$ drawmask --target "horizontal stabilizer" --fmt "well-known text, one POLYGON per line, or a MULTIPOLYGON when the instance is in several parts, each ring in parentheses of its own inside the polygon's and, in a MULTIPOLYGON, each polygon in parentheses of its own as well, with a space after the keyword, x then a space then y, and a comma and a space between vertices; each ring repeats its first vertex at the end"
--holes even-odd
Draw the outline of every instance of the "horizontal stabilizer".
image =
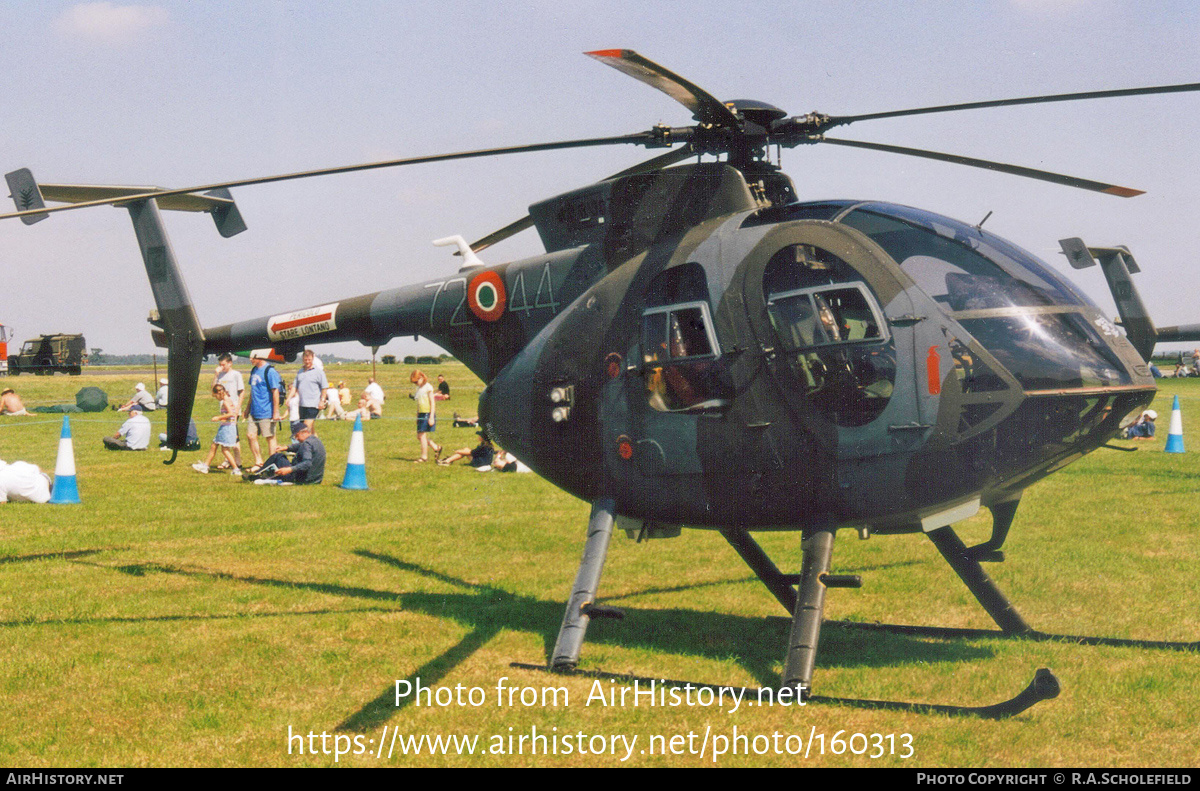
MULTIPOLYGON (((127 195, 142 195, 163 190, 159 187, 137 186, 47 184, 40 185, 42 196, 47 200, 66 203, 80 203, 117 198, 127 195)), ((231 198, 194 194, 167 195, 157 200, 160 209, 199 212, 210 211, 233 202, 231 198)))
POLYGON ((1060 239, 1060 245, 1070 264, 1073 268, 1082 269, 1094 266, 1099 261, 1104 262, 1118 256, 1122 258, 1129 273, 1140 273, 1140 268, 1128 248, 1124 246, 1110 247, 1088 247, 1081 238, 1060 239))
MULTIPOLYGON (((167 191, 160 187, 104 185, 37 184, 29 169, 21 169, 5 175, 18 211, 26 211, 45 207, 45 201, 75 204, 117 199, 126 196, 140 196, 167 191)), ((231 237, 247 228, 228 189, 218 188, 203 194, 190 193, 165 195, 155 199, 160 210, 203 212, 211 213, 222 237, 231 237)), ((21 220, 28 225, 46 218, 46 214, 23 215, 21 220)))
MULTIPOLYGON (((45 207, 44 197, 30 170, 23 168, 6 174, 6 180, 11 191, 10 195, 13 199, 19 212, 45 207)), ((32 214, 21 217, 23 223, 30 225, 46 218, 49 214, 32 214)))

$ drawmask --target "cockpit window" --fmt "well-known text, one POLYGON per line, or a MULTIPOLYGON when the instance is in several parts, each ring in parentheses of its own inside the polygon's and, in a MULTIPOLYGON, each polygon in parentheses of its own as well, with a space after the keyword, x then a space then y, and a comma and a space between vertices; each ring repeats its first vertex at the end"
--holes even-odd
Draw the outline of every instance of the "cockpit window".
POLYGON ((643 315, 643 330, 642 343, 644 371, 650 405, 661 411, 681 411, 723 407, 725 391, 718 366, 719 349, 713 330, 707 302, 693 302, 646 309, 643 315))
POLYGON ((882 339, 882 319, 875 311, 861 285, 850 287, 828 287, 772 295, 767 308, 786 351, 793 351, 826 345, 878 340, 882 339))
POLYGON ((1131 383, 1129 375, 1091 325, 1079 313, 1032 313, 1023 315, 962 319, 961 324, 1006 368, 1012 373, 1027 391, 1055 390, 1124 385, 1131 383))
POLYGON ((952 219, 906 207, 884 204, 862 204, 847 213, 838 220, 863 232, 888 252, 927 294, 953 312, 997 308, 1060 305, 1091 305, 1090 301, 1063 279, 1031 255, 1009 243, 952 219))
POLYGON ((794 244, 777 251, 763 271, 763 286, 767 312, 790 377, 813 404, 839 426, 863 426, 883 412, 893 392, 896 372, 894 349, 882 311, 859 272, 832 252, 807 244, 794 244))

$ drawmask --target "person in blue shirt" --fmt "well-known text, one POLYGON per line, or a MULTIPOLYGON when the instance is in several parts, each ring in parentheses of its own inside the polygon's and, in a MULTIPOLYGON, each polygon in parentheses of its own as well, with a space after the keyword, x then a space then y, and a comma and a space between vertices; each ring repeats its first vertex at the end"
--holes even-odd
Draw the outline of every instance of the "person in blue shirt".
POLYGON ((1129 439, 1149 439, 1155 437, 1155 422, 1157 418, 1157 413, 1153 410, 1145 410, 1135 423, 1126 428, 1124 434, 1124 438, 1129 439))
POLYGON ((282 380, 275 368, 267 364, 265 352, 256 351, 251 353, 254 366, 250 373, 248 390, 249 396, 246 402, 243 415, 248 421, 247 436, 255 461, 255 468, 262 466, 263 458, 258 438, 261 435, 267 438, 269 456, 279 452, 276 437, 276 423, 280 420, 279 405, 279 394, 282 389, 282 380))

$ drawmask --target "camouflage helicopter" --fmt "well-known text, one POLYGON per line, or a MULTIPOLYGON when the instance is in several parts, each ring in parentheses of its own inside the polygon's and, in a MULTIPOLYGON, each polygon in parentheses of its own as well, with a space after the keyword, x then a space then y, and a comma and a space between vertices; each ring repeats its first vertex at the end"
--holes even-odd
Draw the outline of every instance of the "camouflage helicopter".
MULTIPOLYGON (((781 684, 809 694, 828 587, 859 587, 859 577, 830 573, 834 536, 843 527, 867 536, 924 532, 1005 634, 1036 636, 979 565, 998 560, 1025 487, 1108 442, 1156 393, 1146 361, 1156 340, 1197 340, 1200 326, 1155 329, 1131 284, 1136 264, 1126 248, 1093 248, 1074 238, 1062 243, 1073 267, 1100 259, 1125 324, 1123 333, 1079 290, 1032 254, 976 226, 903 205, 856 200, 800 201, 793 183, 769 157, 770 148, 832 143, 950 162, 1126 197, 1140 191, 1039 170, 937 152, 828 137, 831 128, 874 119, 1013 105, 1200 90, 1200 83, 966 103, 851 116, 801 115, 754 100, 721 101, 677 74, 627 49, 586 53, 668 95, 692 111, 696 123, 623 135, 417 157, 174 189, 38 184, 27 169, 7 175, 20 218, 30 225, 57 211, 112 203, 129 209, 155 297, 155 341, 169 350, 168 445, 182 448, 202 360, 208 354, 270 346, 290 358, 306 345, 349 340, 380 346, 396 336, 424 336, 447 349, 486 382, 478 413, 489 434, 545 478, 592 505, 584 554, 551 658, 553 669, 575 668, 590 619, 619 614, 594 602, 614 526, 638 537, 670 537, 685 527, 718 530, 793 617, 781 684), (256 184, 435 161, 616 144, 672 149, 606 180, 533 204, 526 217, 470 245, 455 236, 464 266, 451 276, 213 328, 201 327, 164 229, 159 210, 208 211, 226 238, 246 229, 229 189, 256 184), (750 534, 767 530, 802 531, 801 572, 783 574, 750 534), (536 227, 547 254, 486 266, 474 254, 528 227, 536 227), (979 546, 966 547, 951 526, 983 509, 993 514, 992 536, 979 546)), ((1058 692, 1053 674, 1041 670, 1027 691, 987 713, 1014 713, 1058 692)))

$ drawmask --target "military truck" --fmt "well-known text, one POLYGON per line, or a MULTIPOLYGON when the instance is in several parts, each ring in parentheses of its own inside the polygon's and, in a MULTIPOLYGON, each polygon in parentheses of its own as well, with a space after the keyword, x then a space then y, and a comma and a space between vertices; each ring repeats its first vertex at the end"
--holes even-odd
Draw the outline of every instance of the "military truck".
POLYGON ((8 375, 15 376, 29 371, 37 375, 51 375, 56 372, 64 372, 70 375, 80 375, 83 365, 87 365, 86 341, 82 334, 51 334, 39 336, 25 341, 18 354, 8 356, 8 375))

